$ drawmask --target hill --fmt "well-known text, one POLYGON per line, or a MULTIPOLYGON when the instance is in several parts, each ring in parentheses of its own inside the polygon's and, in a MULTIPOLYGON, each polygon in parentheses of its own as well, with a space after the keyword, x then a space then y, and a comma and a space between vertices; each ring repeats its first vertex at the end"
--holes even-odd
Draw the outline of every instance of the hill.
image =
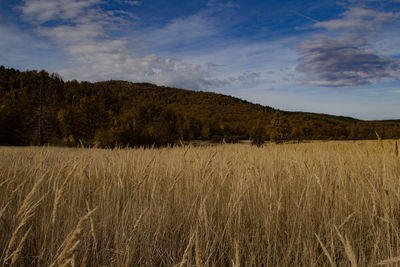
POLYGON ((336 139, 347 140, 376 138, 376 131, 383 138, 400 138, 400 120, 384 121, 363 121, 352 118, 322 114, 282 111, 269 107, 251 103, 234 97, 208 92, 202 92, 166 87, 145 83, 134 83, 122 81, 108 81, 95 83, 71 81, 64 82, 57 74, 50 74, 45 71, 19 71, 1 66, 0 71, 0 145, 27 145, 40 144, 75 145, 81 143, 86 145, 111 146, 117 145, 128 146, 169 144, 182 140, 200 139, 204 140, 234 142, 241 139, 284 141, 289 140, 329 140, 336 139))

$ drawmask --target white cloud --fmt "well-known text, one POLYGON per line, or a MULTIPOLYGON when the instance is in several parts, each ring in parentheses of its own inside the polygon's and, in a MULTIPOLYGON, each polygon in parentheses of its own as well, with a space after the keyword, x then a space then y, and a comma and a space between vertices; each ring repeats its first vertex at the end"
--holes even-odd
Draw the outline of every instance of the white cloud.
POLYGON ((379 52, 379 54, 384 55, 390 57, 395 57, 399 58, 400 56, 400 37, 398 33, 398 30, 396 26, 394 26, 387 29, 384 29, 380 35, 380 38, 377 38, 371 41, 371 47, 375 50, 379 52))
POLYGON ((60 55, 58 49, 46 40, 42 40, 30 32, 22 30, 17 27, 0 25, 0 64, 6 66, 19 68, 21 70, 25 70, 26 68, 33 69, 43 69, 45 66, 55 71, 57 65, 62 59, 62 55, 60 55))
MULTIPOLYGON (((138 34, 144 40, 143 51, 156 51, 166 57, 183 58, 188 62, 196 62, 202 66, 214 77, 218 77, 221 87, 218 91, 226 93, 232 90, 246 90, 250 86, 257 84, 264 84, 267 89, 271 83, 288 84, 294 85, 297 79, 294 75, 298 56, 297 51, 293 49, 299 38, 304 38, 304 36, 284 37, 266 41, 253 41, 233 38, 225 34, 229 29, 225 23, 225 19, 216 18, 214 12, 202 12, 191 16, 174 20, 162 27, 155 30, 146 28, 141 30, 138 34)), ((218 88, 210 87, 214 90, 218 88)))
POLYGON ((320 39, 302 43, 299 48, 307 53, 300 59, 301 64, 296 69, 308 74, 307 83, 311 85, 339 87, 344 86, 357 86, 367 84, 375 83, 385 79, 398 79, 398 75, 400 68, 400 61, 383 56, 376 55, 374 51, 355 47, 348 44, 341 44, 331 39, 320 39))
POLYGON ((37 23, 41 23, 52 20, 62 19, 66 20, 75 18, 83 14, 86 8, 91 7, 96 4, 100 4, 100 0, 25 0, 24 5, 20 6, 19 8, 27 20, 37 23))
POLYGON ((231 0, 227 1, 213 0, 209 0, 207 4, 207 6, 215 8, 218 8, 220 10, 227 8, 238 8, 241 6, 235 1, 231 0))
POLYGON ((125 1, 125 3, 136 6, 138 6, 142 5, 142 2, 140 1, 125 1))
POLYGON ((307 82, 309 85, 338 87, 345 86, 349 87, 375 83, 385 80, 394 79, 399 79, 400 67, 400 61, 389 57, 380 55, 374 50, 370 48, 370 41, 374 39, 380 32, 384 24, 400 17, 400 13, 386 12, 381 12, 374 10, 357 7, 351 7, 342 14, 341 18, 322 22, 316 22, 312 27, 338 32, 339 36, 335 38, 324 35, 317 36, 312 40, 303 42, 297 47, 303 56, 299 59, 300 63, 297 67, 297 70, 307 75, 307 82))
MULTIPOLYGON (((63 67, 59 69, 59 73, 67 79, 74 79, 95 81, 109 79, 118 79, 142 82, 148 82, 190 89, 207 89, 225 86, 231 83, 243 83, 255 81, 260 75, 255 72, 241 72, 236 75, 223 78, 212 77, 209 62, 203 64, 193 63, 170 57, 162 57, 152 53, 139 54, 133 50, 137 47, 136 39, 124 37, 114 37, 110 32, 118 32, 121 28, 131 24, 132 19, 138 19, 135 15, 122 10, 103 10, 98 4, 105 4, 100 0, 26 0, 19 9, 26 20, 37 26, 36 31, 40 36, 48 38, 55 44, 63 50, 68 59, 63 67), (50 21, 61 22, 63 23, 45 24, 50 21)), ((176 44, 177 39, 187 43, 216 34, 213 22, 203 12, 184 18, 176 19, 168 23, 165 27, 148 32, 153 41, 167 45, 176 44)), ((119 0, 119 2, 135 6, 142 5, 141 1, 131 1, 119 0)), ((224 7, 238 7, 233 1, 224 2, 224 7)))
MULTIPOLYGON (((113 53, 114 49, 119 49, 120 45, 111 42, 102 44, 103 49, 99 49, 97 45, 83 47, 84 51, 82 57, 76 57, 74 62, 77 68, 62 70, 61 73, 69 77, 77 77, 83 80, 93 80, 120 79, 141 82, 149 82, 161 85, 166 85, 189 89, 205 89, 218 87, 226 84, 231 81, 220 80, 211 78, 207 70, 200 65, 186 63, 180 60, 167 58, 162 58, 155 55, 148 55, 141 57, 135 57, 122 52, 113 53)), ((70 53, 75 55, 75 52, 70 53)))
POLYGON ((134 6, 138 6, 142 5, 142 1, 125 0, 124 0, 115 0, 117 3, 122 4, 126 4, 134 6))
POLYGON ((106 35, 101 24, 95 23, 91 22, 91 23, 72 25, 63 25, 51 27, 38 27, 38 33, 43 36, 49 37, 61 45, 65 46, 69 44, 85 43, 86 41, 95 39, 96 38, 105 37, 106 35))
POLYGON ((155 45, 159 47, 174 46, 178 46, 182 47, 188 44, 194 44, 199 41, 215 36, 220 33, 218 27, 215 27, 217 22, 210 16, 203 12, 201 12, 187 17, 174 19, 161 28, 154 29, 150 28, 144 30, 142 36, 143 39, 151 41, 146 45, 155 45))
POLYGON ((323 22, 319 22, 315 23, 313 27, 318 28, 324 28, 328 30, 340 31, 344 31, 348 33, 355 34, 360 37, 371 37, 371 35, 375 35, 382 27, 384 23, 400 17, 400 14, 391 12, 382 12, 370 9, 367 9, 359 7, 351 7, 343 13, 341 18, 327 21, 323 22))
MULTIPOLYGON (((180 56, 189 60, 205 64, 213 61, 219 64, 213 68, 212 72, 219 76, 227 78, 231 76, 237 77, 241 76, 244 70, 250 73, 258 73, 257 79, 248 80, 247 84, 262 84, 267 90, 273 82, 283 86, 289 84, 293 86, 297 86, 297 77, 293 77, 298 57, 297 51, 291 48, 296 44, 298 39, 291 37, 285 37, 269 41, 249 42, 250 41, 234 42, 224 42, 225 40, 215 43, 210 47, 198 48, 194 51, 182 51, 180 56)), ((230 83, 226 90, 231 90, 235 88, 246 91, 249 86, 244 86, 240 82, 230 83)))

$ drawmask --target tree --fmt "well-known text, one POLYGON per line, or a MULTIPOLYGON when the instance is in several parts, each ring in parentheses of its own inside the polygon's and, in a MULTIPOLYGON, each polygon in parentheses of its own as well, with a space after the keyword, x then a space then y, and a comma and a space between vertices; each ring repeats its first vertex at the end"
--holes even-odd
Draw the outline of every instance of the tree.
POLYGON ((265 128, 262 123, 260 123, 252 129, 252 133, 251 137, 252 143, 254 145, 260 146, 259 147, 263 145, 266 139, 266 132, 265 128))
POLYGON ((92 97, 86 96, 82 98, 81 97, 77 112, 81 123, 80 127, 80 137, 82 140, 86 140, 90 142, 92 141, 95 135, 96 131, 106 125, 108 121, 108 114, 106 111, 104 104, 104 100, 97 97, 92 97))
POLYGON ((172 144, 179 139, 178 125, 181 121, 179 117, 172 108, 165 108, 161 113, 159 117, 155 120, 153 124, 155 129, 154 140, 156 145, 161 145, 172 144))
POLYGON ((196 139, 201 137, 202 131, 202 121, 192 117, 190 117, 186 120, 185 120, 183 128, 183 132, 182 136, 184 140, 191 140, 196 139))
POLYGON ((278 111, 274 113, 272 118, 268 127, 268 132, 270 139, 276 143, 280 143, 288 139, 290 131, 290 126, 289 128, 288 120, 281 114, 278 111))
POLYGON ((211 132, 210 134, 210 129, 207 125, 203 125, 202 131, 201 132, 201 136, 203 140, 208 140, 210 138, 211 132))

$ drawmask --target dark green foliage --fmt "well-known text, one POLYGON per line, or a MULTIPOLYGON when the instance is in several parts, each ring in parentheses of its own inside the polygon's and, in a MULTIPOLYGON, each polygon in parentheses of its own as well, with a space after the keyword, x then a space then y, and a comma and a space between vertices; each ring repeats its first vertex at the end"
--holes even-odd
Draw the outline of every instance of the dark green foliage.
POLYGON ((52 144, 73 146, 82 144, 92 146, 108 147, 121 146, 157 146, 173 144, 178 142, 199 139, 218 142, 235 142, 239 140, 251 138, 254 144, 259 145, 269 139, 278 143, 289 140, 376 139, 375 131, 379 132, 382 138, 400 138, 400 121, 362 121, 351 118, 309 113, 279 111, 272 108, 250 103, 233 97, 207 92, 200 92, 157 86, 146 83, 133 83, 121 81, 110 81, 94 83, 71 81, 65 82, 56 74, 50 74, 45 71, 28 71, 22 72, 0 66, 0 145, 33 145, 52 144))
POLYGON ((266 139, 266 131, 265 127, 261 124, 253 128, 251 139, 253 145, 262 146, 264 143, 266 139))

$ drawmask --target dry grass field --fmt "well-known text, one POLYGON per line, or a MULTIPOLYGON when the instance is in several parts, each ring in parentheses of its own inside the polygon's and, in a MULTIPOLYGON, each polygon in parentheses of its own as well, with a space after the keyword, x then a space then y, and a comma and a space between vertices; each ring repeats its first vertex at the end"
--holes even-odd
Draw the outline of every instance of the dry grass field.
POLYGON ((117 149, 113 150, 40 147, 0 147, 0 265, 29 266, 262 266, 369 266, 396 263, 400 254, 400 159, 396 141, 392 141, 324 142, 274 145, 269 143, 260 148, 247 145, 224 145, 209 147, 179 147, 156 149, 117 149))

